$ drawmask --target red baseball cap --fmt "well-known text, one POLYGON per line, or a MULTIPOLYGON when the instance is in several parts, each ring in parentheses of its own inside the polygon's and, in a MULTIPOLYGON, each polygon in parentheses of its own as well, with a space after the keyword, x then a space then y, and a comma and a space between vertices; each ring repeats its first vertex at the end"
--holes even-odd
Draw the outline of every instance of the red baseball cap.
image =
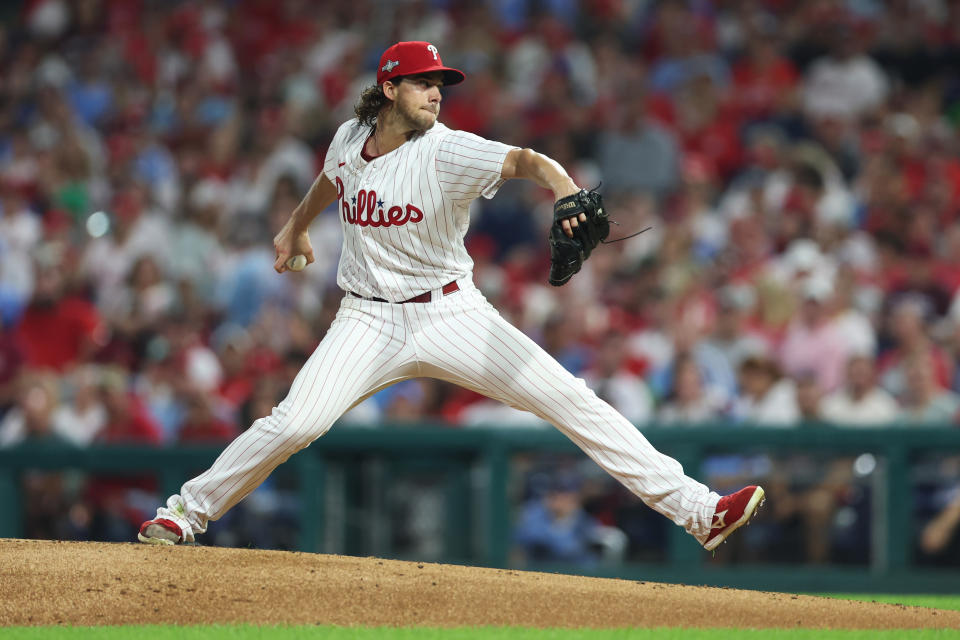
POLYGON ((443 72, 443 81, 445 85, 453 85, 462 82, 465 78, 465 74, 457 69, 444 66, 436 47, 429 42, 421 41, 407 41, 397 43, 388 48, 381 57, 377 73, 377 84, 382 84, 399 76, 405 76, 437 71, 443 72))

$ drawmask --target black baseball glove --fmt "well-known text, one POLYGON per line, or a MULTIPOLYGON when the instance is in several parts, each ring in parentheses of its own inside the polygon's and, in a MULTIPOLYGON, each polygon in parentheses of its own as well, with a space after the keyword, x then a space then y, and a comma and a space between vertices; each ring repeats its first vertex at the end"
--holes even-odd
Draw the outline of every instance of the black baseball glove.
POLYGON ((579 192, 557 200, 554 205, 554 221, 551 227, 549 237, 551 253, 551 264, 549 283, 554 286, 562 286, 577 272, 596 246, 609 236, 610 222, 599 193, 581 189, 579 192), (568 237, 561 226, 562 220, 576 216, 579 225, 572 228, 573 237, 568 237), (585 213, 586 221, 579 221, 579 213, 585 213))

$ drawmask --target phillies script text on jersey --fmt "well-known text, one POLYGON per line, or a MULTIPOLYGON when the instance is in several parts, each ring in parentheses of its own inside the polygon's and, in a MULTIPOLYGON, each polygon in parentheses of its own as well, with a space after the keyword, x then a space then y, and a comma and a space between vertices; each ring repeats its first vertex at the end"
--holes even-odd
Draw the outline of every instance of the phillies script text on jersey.
POLYGON ((344 185, 339 176, 335 179, 342 217, 345 222, 363 227, 369 226, 378 227, 401 226, 409 222, 416 223, 423 220, 423 212, 415 206, 409 203, 402 207, 394 205, 386 209, 383 201, 378 199, 375 191, 360 190, 347 202, 344 185))

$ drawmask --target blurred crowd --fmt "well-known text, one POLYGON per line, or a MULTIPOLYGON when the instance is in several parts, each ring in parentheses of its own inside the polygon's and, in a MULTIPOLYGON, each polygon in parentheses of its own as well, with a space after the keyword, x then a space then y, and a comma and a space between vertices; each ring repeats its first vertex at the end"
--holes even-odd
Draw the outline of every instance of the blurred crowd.
MULTIPOLYGON (((612 238, 650 227, 648 232, 599 249, 565 288, 546 285, 551 194, 529 183, 511 182, 493 200, 476 203, 468 242, 478 286, 501 312, 637 425, 754 424, 772 427, 930 424, 946 428, 960 420, 960 75, 960 4, 943 0, 579 0, 328 0, 319 4, 305 0, 27 0, 0 8, 0 310, 0 447, 24 442, 188 444, 227 442, 277 403, 332 321, 343 293, 334 284, 341 235, 336 215, 320 215, 311 231, 317 262, 301 273, 275 274, 271 238, 315 178, 330 140, 362 89, 375 83, 375 66, 383 48, 398 40, 429 40, 448 64, 466 71, 467 83, 444 90, 440 119, 449 126, 546 153, 568 168, 581 187, 600 186, 615 224, 612 238)), ((536 423, 534 418, 436 380, 415 380, 396 385, 357 405, 342 421, 358 425, 434 422, 457 426, 536 423)))

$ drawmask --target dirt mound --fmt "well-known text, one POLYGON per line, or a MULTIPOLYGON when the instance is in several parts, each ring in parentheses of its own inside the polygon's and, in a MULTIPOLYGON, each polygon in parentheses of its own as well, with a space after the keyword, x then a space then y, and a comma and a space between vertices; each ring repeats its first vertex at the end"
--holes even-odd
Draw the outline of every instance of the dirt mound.
POLYGON ((883 628, 960 627, 960 612, 770 593, 589 578, 550 574, 312 554, 202 547, 154 547, 143 545, 0 540, 0 625, 92 625, 152 623, 200 624, 211 623, 258 623, 417 626, 511 625, 537 627, 732 627, 883 628))

